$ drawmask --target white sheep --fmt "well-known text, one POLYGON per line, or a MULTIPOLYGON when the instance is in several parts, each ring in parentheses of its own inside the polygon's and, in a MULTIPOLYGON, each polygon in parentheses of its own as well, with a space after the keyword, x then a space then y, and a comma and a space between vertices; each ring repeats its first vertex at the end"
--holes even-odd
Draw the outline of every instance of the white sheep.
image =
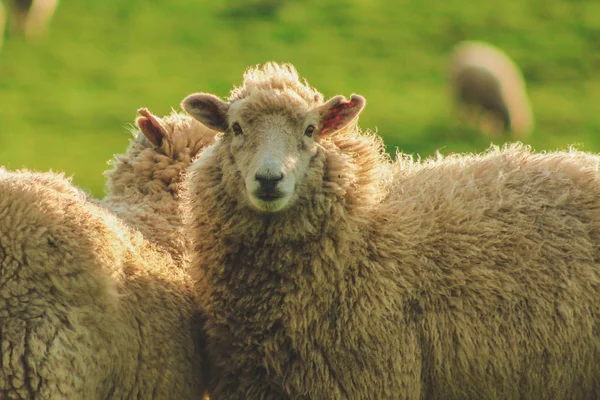
POLYGON ((491 136, 496 136, 502 132, 513 132, 517 138, 524 139, 533 131, 534 119, 529 100, 524 79, 517 65, 501 50, 485 42, 473 41, 464 41, 456 45, 452 52, 449 68, 449 76, 452 96, 459 111, 467 121, 477 123, 483 132, 491 136))
POLYGON ((272 63, 246 71, 242 86, 233 90, 227 102, 209 94, 190 94, 181 106, 202 123, 225 134, 193 163, 187 178, 186 210, 194 254, 191 271, 206 324, 211 399, 591 399, 600 397, 600 156, 574 151, 537 154, 522 145, 494 148, 482 154, 449 156, 419 162, 403 156, 391 163, 380 138, 358 130, 356 119, 366 102, 360 95, 336 96, 324 103, 322 95, 299 78, 293 66, 272 63))
POLYGON ((4 35, 6 23, 6 10, 3 4, 0 1, 0 48, 2 47, 4 40, 4 35))
POLYGON ((106 188, 106 196, 98 203, 117 215, 130 226, 142 232, 146 239, 161 246, 164 250, 170 253, 179 265, 185 261, 184 255, 189 247, 185 242, 179 209, 181 182, 184 171, 204 148, 214 142, 216 132, 207 128, 189 116, 175 112, 162 119, 154 115, 143 107, 136 121, 138 130, 134 130, 135 138, 131 142, 126 154, 116 156, 111 163, 114 168, 104 173, 107 179, 106 188))
POLYGON ((174 238, 179 231, 169 231, 167 224, 175 224, 176 215, 155 218, 154 212, 177 212, 178 181, 184 169, 203 146, 202 141, 211 141, 211 132, 190 118, 174 114, 162 121, 143 109, 138 124, 141 130, 125 155, 118 157, 112 172, 108 173, 108 196, 100 202, 93 202, 67 179, 58 174, 0 170, 0 193, 0 398, 73 399, 129 399, 133 398, 172 399, 199 399, 204 392, 201 352, 202 343, 201 316, 196 309, 191 282, 185 271, 183 240, 174 238), (171 237, 159 239, 154 228, 171 237))
POLYGON ((40 37, 44 35, 53 16, 58 5, 58 0, 5 0, 7 7, 3 7, 1 0, 0 1, 0 35, 0 40, 4 32, 4 28, 7 19, 11 33, 15 34, 24 35, 27 37, 40 37), (2 9, 9 9, 7 13, 2 9))

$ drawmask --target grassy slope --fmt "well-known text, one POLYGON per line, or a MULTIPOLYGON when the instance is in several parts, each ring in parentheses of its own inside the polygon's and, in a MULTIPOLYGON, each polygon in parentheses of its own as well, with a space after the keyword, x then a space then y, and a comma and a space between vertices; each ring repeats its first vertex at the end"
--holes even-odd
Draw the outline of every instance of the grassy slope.
POLYGON ((334 0, 327 2, 316 0, 244 0, 204 1, 173 0, 77 0, 61 2, 47 39, 37 43, 8 38, 0 55, 0 166, 61 170, 74 175, 76 183, 101 195, 106 161, 126 148, 129 136, 125 127, 133 121, 137 107, 146 106, 159 115, 167 113, 186 95, 195 91, 209 91, 225 97, 233 84, 239 84, 245 67, 269 60, 292 62, 306 78, 326 95, 361 93, 369 102, 362 118, 362 126, 382 133, 390 151, 401 150, 426 156, 436 151, 477 151, 486 148, 490 141, 474 132, 458 129, 451 116, 444 77, 444 63, 452 45, 462 39, 483 39, 502 47, 522 68, 527 79, 538 127, 529 142, 539 149, 550 149, 578 142, 586 150, 600 150, 600 2, 580 0, 552 2, 537 0, 476 1, 472 0, 334 0))

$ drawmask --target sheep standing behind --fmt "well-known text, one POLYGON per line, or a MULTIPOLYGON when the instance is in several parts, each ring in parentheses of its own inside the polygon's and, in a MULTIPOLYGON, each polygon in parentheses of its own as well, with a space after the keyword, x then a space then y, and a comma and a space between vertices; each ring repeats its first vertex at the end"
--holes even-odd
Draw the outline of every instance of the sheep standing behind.
POLYGON ((212 400, 235 399, 589 399, 600 397, 600 190, 599 157, 575 151, 536 154, 520 144, 479 154, 417 161, 401 156, 392 164, 379 137, 359 131, 355 119, 365 105, 362 96, 335 97, 324 103, 322 95, 300 80, 293 66, 270 63, 245 72, 243 85, 233 90, 227 103, 210 94, 192 94, 181 104, 192 116, 224 135, 189 168, 185 206, 189 215, 187 223, 195 253, 191 268, 201 308, 206 316, 207 347, 211 363, 210 394, 212 400))
POLYGON ((465 41, 460 43, 454 48, 450 62, 450 82, 452 95, 460 113, 471 123, 475 122, 483 132, 491 136, 496 136, 502 132, 513 132, 515 136, 522 139, 527 137, 533 129, 534 119, 526 90, 526 85, 518 66, 501 50, 487 43, 474 41, 465 41))
MULTIPOLYGON (((53 16, 58 5, 58 0, 5 0, 8 11, 8 15, 4 14, 1 25, 4 26, 4 22, 8 17, 8 23, 11 33, 16 34, 23 35, 27 37, 40 37, 44 35, 53 16)), ((5 32, 2 29, 0 33, 5 32)))
POLYGON ((3 44, 5 28, 6 24, 6 10, 1 1, 0 4, 0 50, 3 44))
POLYGON ((140 231, 146 239, 161 246, 165 251, 169 252, 182 268, 189 245, 185 242, 179 208, 181 183, 184 172, 201 150, 214 142, 216 132, 207 128, 189 116, 173 112, 162 120, 145 109, 140 109, 136 123, 139 129, 126 154, 116 156, 112 163, 113 168, 105 173, 107 179, 106 196, 98 203, 118 216, 130 226, 140 231))
MULTIPOLYGON (((158 210, 175 212, 179 175, 210 137, 209 131, 187 117, 170 116, 164 122, 142 109, 143 116, 137 120, 141 130, 126 155, 118 157, 108 183, 109 196, 97 205, 62 176, 49 173, 15 172, 2 171, 0 175, 0 363, 0 398, 73 399, 122 399, 141 398, 164 399, 199 399, 204 392, 201 357, 198 352, 202 339, 199 314, 195 306, 191 281, 182 263, 173 261, 184 259, 180 241, 153 237, 152 226, 160 222, 151 215, 144 219, 143 209, 158 210), (132 211, 127 220, 117 217, 119 213, 127 214, 127 210, 132 211), (132 185, 121 189, 120 183, 132 185), (170 193, 161 196, 160 190, 170 193)), ((164 226, 162 233, 177 235, 164 226)), ((173 222, 177 217, 166 217, 165 221, 173 222)))

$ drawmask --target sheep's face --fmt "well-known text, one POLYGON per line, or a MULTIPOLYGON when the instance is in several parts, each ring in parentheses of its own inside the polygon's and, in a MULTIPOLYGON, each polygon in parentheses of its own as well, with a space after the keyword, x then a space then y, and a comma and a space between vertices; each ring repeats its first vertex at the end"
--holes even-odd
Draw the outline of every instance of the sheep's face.
POLYGON ((343 128, 357 116, 364 106, 365 102, 361 96, 353 95, 349 102, 342 96, 336 96, 324 104, 312 108, 300 99, 288 99, 281 101, 282 95, 266 92, 237 100, 229 104, 210 94, 196 94, 188 96, 182 103, 182 107, 196 119, 211 128, 225 133, 224 141, 229 147, 233 161, 243 181, 247 199, 252 206, 259 211, 275 213, 285 209, 292 204, 297 197, 296 189, 303 180, 319 148, 319 140, 343 128))

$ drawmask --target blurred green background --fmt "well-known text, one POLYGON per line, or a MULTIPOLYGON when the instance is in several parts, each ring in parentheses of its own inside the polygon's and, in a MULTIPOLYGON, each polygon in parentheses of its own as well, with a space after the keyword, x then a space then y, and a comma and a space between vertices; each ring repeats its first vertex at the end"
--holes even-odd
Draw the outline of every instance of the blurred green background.
POLYGON ((160 116, 170 113, 189 92, 204 91, 226 96, 233 85, 239 85, 245 67, 271 60, 293 63, 304 77, 327 96, 356 93, 364 95, 368 103, 361 120, 362 127, 379 131, 391 153, 398 149, 428 157, 435 152, 478 151, 486 148, 491 140, 475 131, 459 127, 452 111, 445 74, 448 55, 453 45, 463 39, 485 40, 503 49, 520 66, 526 78, 536 120, 536 130, 527 141, 537 149, 552 149, 573 144, 590 151, 600 151, 600 1, 596 0, 429 0, 277 0, 234 0, 212 1, 156 0, 63 0, 57 9, 45 39, 30 42, 18 37, 7 37, 0 53, 0 166, 62 171, 74 176, 75 183, 101 196, 107 160, 126 149, 130 136, 126 127, 134 121, 136 109, 143 106, 160 116))

